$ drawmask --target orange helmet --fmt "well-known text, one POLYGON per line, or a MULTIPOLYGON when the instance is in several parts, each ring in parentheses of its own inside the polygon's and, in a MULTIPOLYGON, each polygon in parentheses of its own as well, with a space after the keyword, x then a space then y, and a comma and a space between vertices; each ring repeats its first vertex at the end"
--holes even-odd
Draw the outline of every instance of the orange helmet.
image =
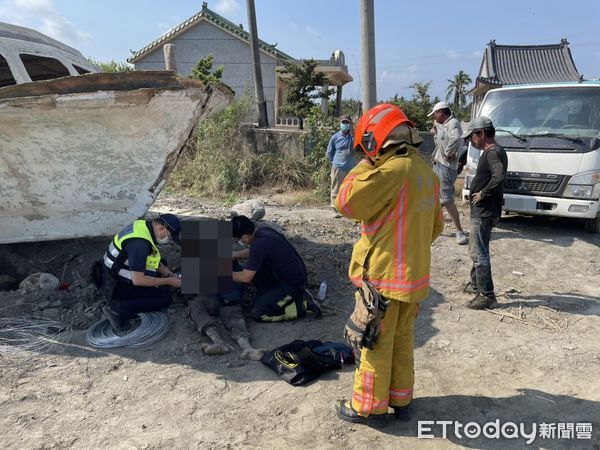
POLYGON ((413 127, 415 126, 398 107, 388 103, 383 103, 377 105, 366 112, 359 120, 356 126, 355 131, 354 147, 363 151, 370 157, 376 157, 379 153, 386 139, 392 130, 398 126, 405 123, 413 127))

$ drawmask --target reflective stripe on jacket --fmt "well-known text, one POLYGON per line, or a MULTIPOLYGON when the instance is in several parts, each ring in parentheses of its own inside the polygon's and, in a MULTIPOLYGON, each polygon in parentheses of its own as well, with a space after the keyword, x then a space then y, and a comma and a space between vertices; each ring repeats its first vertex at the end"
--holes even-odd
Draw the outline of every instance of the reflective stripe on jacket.
POLYGON ((146 259, 146 266, 145 273, 151 276, 156 276, 161 259, 160 253, 155 243, 145 220, 137 220, 132 223, 115 235, 104 256, 104 263, 112 273, 115 273, 126 280, 131 281, 132 276, 128 266, 129 262, 126 254, 122 251, 124 242, 128 239, 135 238, 142 238, 150 243, 152 250, 146 259))
POLYGON ((361 222, 361 237, 354 246, 348 277, 357 288, 365 275, 384 297, 407 302, 416 302, 428 297, 430 274, 431 243, 438 237, 443 228, 442 210, 439 201, 439 179, 413 146, 406 146, 399 148, 407 153, 399 154, 391 151, 376 162, 375 168, 362 162, 350 172, 342 184, 336 203, 337 210, 345 216, 361 222))

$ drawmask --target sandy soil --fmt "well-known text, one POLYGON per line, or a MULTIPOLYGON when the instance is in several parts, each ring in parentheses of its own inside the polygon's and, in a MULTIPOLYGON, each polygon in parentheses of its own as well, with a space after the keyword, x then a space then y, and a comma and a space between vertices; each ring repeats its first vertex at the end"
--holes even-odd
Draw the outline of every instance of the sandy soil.
MULTIPOLYGON (((391 422, 382 432, 338 420, 333 409, 334 400, 349 397, 353 374, 352 367, 329 373, 306 387, 291 387, 262 364, 239 359, 239 352, 221 356, 205 356, 199 346, 206 341, 195 329, 181 299, 168 310, 171 330, 161 342, 142 348, 98 350, 85 344, 85 329, 100 318, 101 297, 85 281, 90 262, 101 256, 108 238, 48 243, 0 246, 1 267, 14 278, 0 294, 0 316, 50 317, 74 326, 71 342, 54 346, 51 351, 0 359, 0 432, 3 448, 49 449, 60 448, 384 448, 525 448, 525 439, 495 439, 458 437, 449 429, 446 439, 441 438, 441 427, 433 427, 434 439, 418 439, 418 420, 474 422, 523 422, 529 430, 533 423, 593 423, 592 439, 536 439, 531 448, 600 448, 600 348, 597 341, 600 334, 600 236, 588 234, 573 222, 509 216, 502 220, 491 242, 493 271, 501 306, 492 312, 465 309, 468 298, 458 287, 468 276, 470 265, 466 247, 456 245, 451 224, 433 246, 431 298, 424 302, 417 322, 414 418, 408 423, 391 422), (15 291, 16 283, 31 272, 47 270, 72 286, 68 289, 42 297, 15 291)), ((353 242, 358 237, 358 226, 345 219, 336 219, 329 209, 282 205, 280 197, 266 197, 267 218, 282 227, 306 259, 315 293, 321 280, 327 279, 329 314, 322 318, 275 324, 249 323, 255 345, 270 348, 297 339, 341 340, 342 329, 352 304, 352 289, 345 276, 353 242)), ((228 210, 214 201, 162 198, 155 207, 161 210, 203 217, 226 217, 228 210)), ((463 208, 463 223, 469 223, 463 208)))

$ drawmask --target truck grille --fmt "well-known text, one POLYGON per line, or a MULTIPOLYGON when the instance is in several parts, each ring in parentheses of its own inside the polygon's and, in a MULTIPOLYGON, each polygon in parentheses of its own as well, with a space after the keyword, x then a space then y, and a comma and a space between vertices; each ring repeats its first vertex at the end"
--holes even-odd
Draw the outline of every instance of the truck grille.
POLYGON ((555 175, 533 174, 527 176, 524 174, 507 174, 504 185, 504 190, 506 193, 523 194, 531 194, 560 195, 564 188, 564 183, 567 181, 565 176, 555 175))

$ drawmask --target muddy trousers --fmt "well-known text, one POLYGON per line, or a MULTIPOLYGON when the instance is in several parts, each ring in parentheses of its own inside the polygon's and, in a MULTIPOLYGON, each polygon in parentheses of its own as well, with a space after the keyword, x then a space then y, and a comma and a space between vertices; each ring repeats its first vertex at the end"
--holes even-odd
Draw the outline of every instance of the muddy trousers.
POLYGON ((412 400, 414 377, 414 327, 415 319, 418 309, 418 304, 406 303, 391 299, 381 326, 382 330, 372 350, 365 348, 361 349, 360 367, 355 371, 354 385, 352 399, 352 407, 362 416, 368 416, 372 414, 387 414, 388 406, 404 406, 409 404, 412 400))
POLYGON ((242 308, 240 304, 224 305, 215 297, 198 296, 189 303, 188 308, 190 316, 194 321, 199 331, 203 334, 209 327, 217 327, 221 324, 225 326, 230 333, 232 338, 236 341, 241 338, 249 338, 249 333, 242 308))

